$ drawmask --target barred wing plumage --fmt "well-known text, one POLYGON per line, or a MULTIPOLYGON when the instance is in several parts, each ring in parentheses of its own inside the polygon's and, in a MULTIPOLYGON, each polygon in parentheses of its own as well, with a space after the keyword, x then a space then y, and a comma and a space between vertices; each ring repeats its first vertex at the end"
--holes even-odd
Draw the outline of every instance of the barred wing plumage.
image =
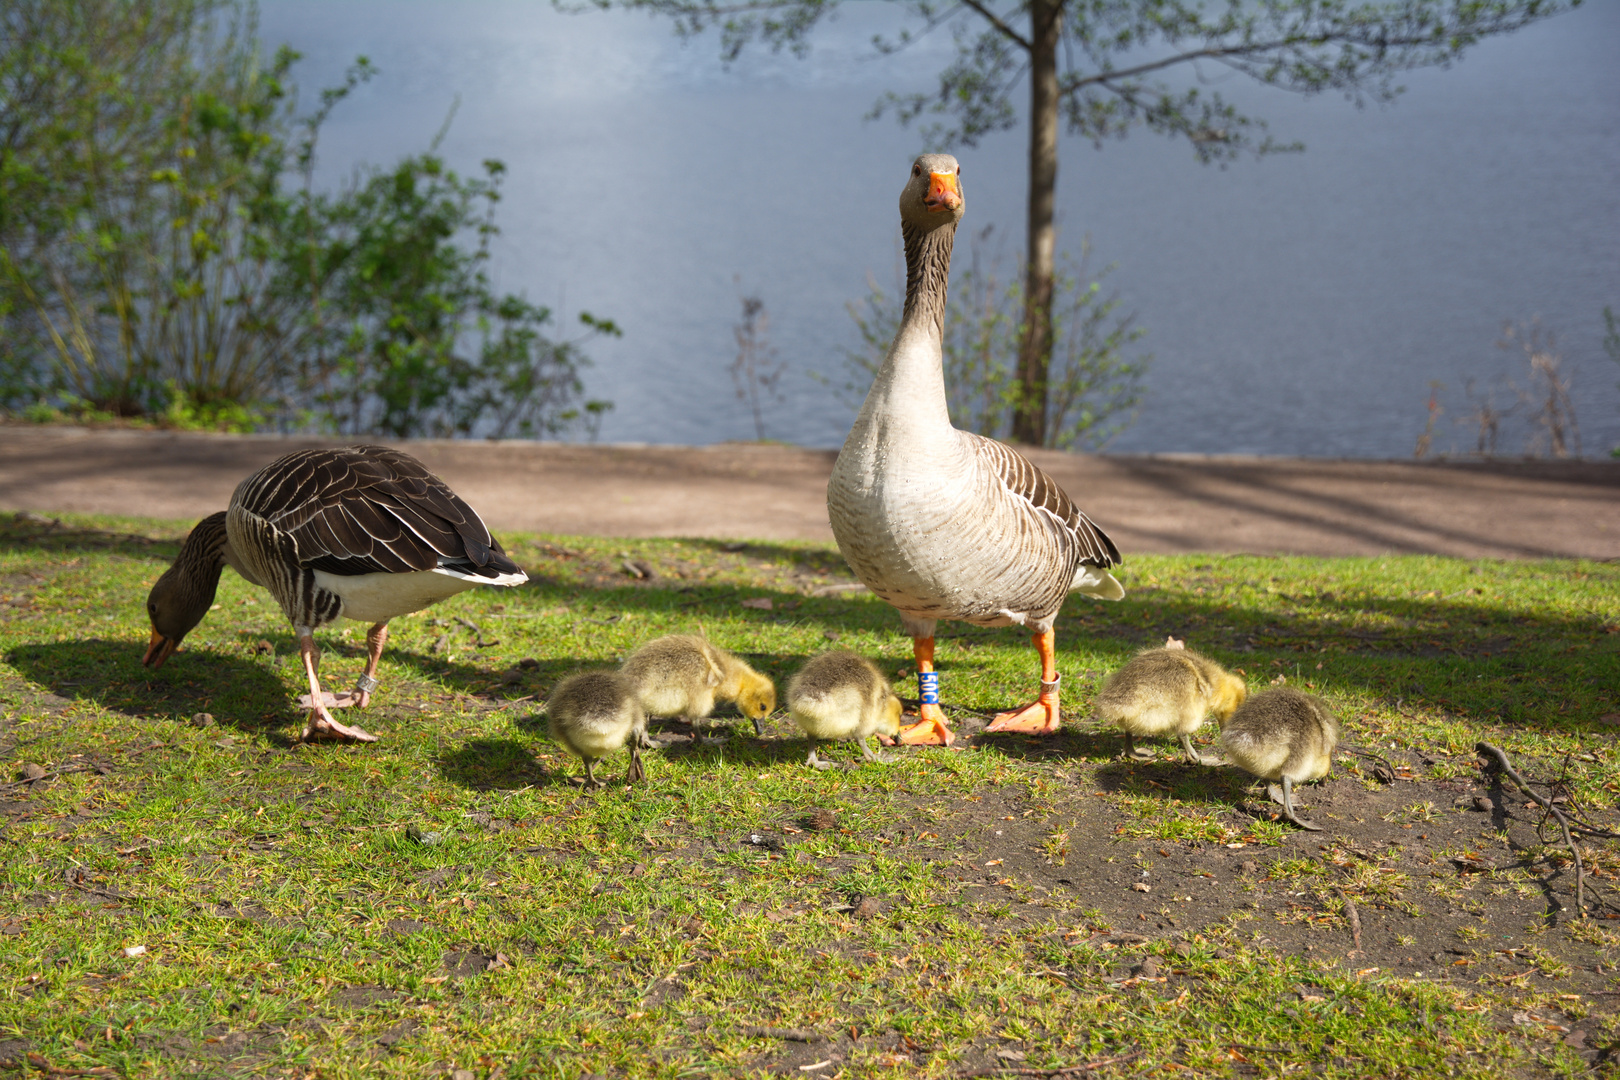
POLYGON ((1013 494, 1038 511, 1044 511, 1064 527, 1073 540, 1078 556, 1076 562, 1107 568, 1120 563, 1120 553, 1111 539, 1079 509, 1065 491, 1050 477, 1012 447, 977 434, 961 432, 977 453, 1013 494))
POLYGON ((450 569, 488 579, 520 572, 473 509, 411 455, 383 446, 359 445, 293 452, 273 462, 240 484, 232 501, 296 547, 298 565, 343 576, 450 569))

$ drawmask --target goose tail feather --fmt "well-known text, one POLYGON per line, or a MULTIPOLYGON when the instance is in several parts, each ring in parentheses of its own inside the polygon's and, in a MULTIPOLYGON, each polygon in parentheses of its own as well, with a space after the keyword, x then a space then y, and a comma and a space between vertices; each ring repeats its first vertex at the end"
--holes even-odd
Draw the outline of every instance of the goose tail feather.
POLYGON ((1083 563, 1078 567, 1069 591, 1077 591, 1096 599, 1115 601, 1123 599, 1125 594, 1123 587, 1113 576, 1103 569, 1087 563, 1083 563))

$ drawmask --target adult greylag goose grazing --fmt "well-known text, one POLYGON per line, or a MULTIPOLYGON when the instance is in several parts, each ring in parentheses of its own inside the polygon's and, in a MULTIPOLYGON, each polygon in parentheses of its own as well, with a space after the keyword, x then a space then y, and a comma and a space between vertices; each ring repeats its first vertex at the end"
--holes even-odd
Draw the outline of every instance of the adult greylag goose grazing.
POLYGON ((943 371, 943 323, 953 238, 964 211, 959 164, 949 154, 918 157, 899 199, 907 268, 907 288, 901 325, 834 467, 828 487, 828 514, 839 549, 859 579, 900 612, 905 632, 913 638, 922 701, 919 721, 901 731, 901 742, 948 744, 954 739, 938 703, 933 637, 938 619, 954 619, 985 627, 1021 625, 1030 629, 1041 660, 1041 686, 1037 701, 998 716, 988 730, 1051 733, 1060 728, 1059 677, 1056 669, 1054 619, 1071 589, 1102 599, 1121 599, 1124 590, 1106 570, 1120 561, 1118 549, 1053 480, 1011 447, 955 428, 949 421, 943 371))
POLYGON ((280 457, 244 480, 235 490, 228 509, 203 519, 189 534, 176 561, 154 584, 146 604, 153 631, 142 663, 155 669, 163 664, 210 609, 224 564, 271 593, 294 628, 311 691, 299 703, 310 710, 303 738, 321 734, 362 741, 376 741, 362 728, 337 722, 329 708, 368 704, 390 620, 479 585, 517 586, 528 580, 472 509, 414 457, 388 447, 359 445, 296 452, 280 457), (367 665, 354 690, 340 695, 322 693, 317 675, 318 655, 312 632, 341 618, 370 622, 367 665))

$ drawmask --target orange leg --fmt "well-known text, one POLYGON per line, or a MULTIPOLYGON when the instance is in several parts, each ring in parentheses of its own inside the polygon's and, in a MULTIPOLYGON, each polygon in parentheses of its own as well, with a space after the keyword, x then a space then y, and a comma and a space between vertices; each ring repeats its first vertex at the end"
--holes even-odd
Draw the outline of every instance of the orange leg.
MULTIPOLYGON (((901 729, 897 741, 906 744, 950 745, 956 737, 947 726, 942 708, 936 703, 924 703, 919 706, 919 722, 901 729)), ((934 637, 914 638, 914 653, 919 674, 933 673, 934 637)))
POLYGON ((1041 657, 1042 671, 1042 683, 1037 701, 1011 711, 999 714, 986 729, 990 732, 1011 731, 1048 735, 1057 733, 1061 724, 1059 701, 1059 679, 1055 663, 1055 630, 1032 636, 1032 640, 1041 657))
POLYGON ((305 741, 316 735, 322 735, 366 742, 376 741, 376 737, 358 727, 341 724, 330 714, 325 703, 326 695, 321 691, 317 674, 317 650, 312 636, 299 635, 300 652, 309 682, 310 694, 307 700, 310 713, 301 739, 305 741))

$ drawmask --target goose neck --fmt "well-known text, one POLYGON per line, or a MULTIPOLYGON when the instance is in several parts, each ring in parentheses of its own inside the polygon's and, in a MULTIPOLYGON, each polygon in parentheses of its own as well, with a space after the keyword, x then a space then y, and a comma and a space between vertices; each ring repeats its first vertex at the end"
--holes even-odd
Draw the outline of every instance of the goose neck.
POLYGON ((902 333, 908 330, 930 332, 933 339, 942 343, 950 262, 956 228, 954 223, 926 229, 907 222, 902 226, 907 266, 907 284, 902 320, 902 333))
POLYGON ((188 535, 170 572, 175 575, 176 585, 184 597, 186 608, 198 610, 198 620, 213 602, 223 568, 229 557, 230 545, 226 529, 226 513, 221 511, 203 519, 188 535))
POLYGON ((900 328, 876 380, 857 428, 889 430, 897 425, 913 433, 913 439, 924 433, 949 431, 950 425, 943 369, 943 334, 946 296, 954 223, 927 229, 904 223, 903 228, 907 265, 907 287, 900 328))

